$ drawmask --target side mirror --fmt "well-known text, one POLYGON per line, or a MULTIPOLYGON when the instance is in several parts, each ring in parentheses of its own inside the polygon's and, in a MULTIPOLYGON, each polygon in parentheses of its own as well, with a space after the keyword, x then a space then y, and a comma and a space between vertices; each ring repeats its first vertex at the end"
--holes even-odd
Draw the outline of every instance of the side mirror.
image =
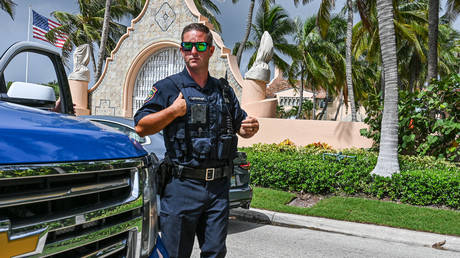
POLYGON ((55 93, 52 87, 32 83, 20 82, 13 82, 8 91, 7 94, 10 97, 16 98, 31 99, 54 102, 56 101, 55 93))
POLYGON ((32 83, 20 82, 13 82, 8 91, 7 94, 9 98, 12 98, 23 101, 17 102, 22 104, 48 110, 54 110, 56 103, 56 98, 54 90, 52 87, 32 83))

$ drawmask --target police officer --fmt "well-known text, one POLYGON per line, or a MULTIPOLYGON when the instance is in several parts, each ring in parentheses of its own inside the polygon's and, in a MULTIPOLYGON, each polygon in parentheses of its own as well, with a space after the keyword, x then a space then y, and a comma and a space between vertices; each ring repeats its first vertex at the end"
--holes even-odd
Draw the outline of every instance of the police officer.
POLYGON ((181 37, 181 52, 186 65, 183 71, 157 82, 152 88, 143 106, 135 115, 136 132, 142 136, 153 134, 163 130, 167 158, 171 164, 171 177, 165 187, 161 197, 160 225, 162 233, 162 239, 171 257, 190 257, 192 251, 195 233, 198 239, 201 250, 201 257, 225 257, 226 251, 225 243, 227 232, 229 209, 229 202, 228 198, 231 172, 233 167, 232 161, 236 154, 237 139, 236 133, 245 138, 251 137, 259 130, 259 124, 256 118, 250 117, 241 108, 233 90, 225 82, 210 76, 208 70, 209 60, 214 51, 212 34, 204 24, 192 23, 184 28, 181 37))

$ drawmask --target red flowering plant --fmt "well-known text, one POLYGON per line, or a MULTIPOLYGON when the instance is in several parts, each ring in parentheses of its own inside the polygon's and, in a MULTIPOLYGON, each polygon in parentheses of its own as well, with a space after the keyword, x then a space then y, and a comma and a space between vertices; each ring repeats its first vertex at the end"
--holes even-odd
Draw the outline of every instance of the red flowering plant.
MULTIPOLYGON (((426 89, 412 93, 405 91, 399 91, 399 98, 398 108, 399 126, 398 130, 399 144, 399 153, 409 155, 423 155, 434 156, 440 158, 445 158, 452 161, 460 161, 460 150, 459 146, 460 140, 460 90, 460 75, 456 74, 451 75, 439 81, 434 80, 426 89)), ((383 105, 379 95, 371 97, 367 102, 368 117, 364 121, 369 125, 369 129, 362 129, 361 134, 374 140, 376 149, 380 140, 380 134, 383 105)))
POLYGON ((411 119, 409 123, 408 129, 409 128, 411 131, 414 127, 413 122, 413 119, 411 119))

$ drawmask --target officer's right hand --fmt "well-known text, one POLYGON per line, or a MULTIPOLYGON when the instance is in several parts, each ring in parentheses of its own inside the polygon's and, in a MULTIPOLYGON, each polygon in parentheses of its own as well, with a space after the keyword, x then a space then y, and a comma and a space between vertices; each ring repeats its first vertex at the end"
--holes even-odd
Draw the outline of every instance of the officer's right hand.
POLYGON ((186 102, 181 92, 180 92, 178 96, 172 104, 171 107, 174 108, 174 112, 177 118, 185 115, 187 110, 187 107, 186 102))

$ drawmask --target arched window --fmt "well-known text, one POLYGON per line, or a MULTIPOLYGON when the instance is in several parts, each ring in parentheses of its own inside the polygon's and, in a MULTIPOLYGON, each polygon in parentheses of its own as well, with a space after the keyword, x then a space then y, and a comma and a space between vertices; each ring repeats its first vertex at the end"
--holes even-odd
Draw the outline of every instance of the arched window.
POLYGON ((180 48, 168 47, 161 49, 148 58, 139 71, 136 80, 133 93, 133 115, 144 103, 144 101, 153 85, 158 81, 165 78, 170 75, 180 72, 183 68, 185 64, 181 55, 180 48))

